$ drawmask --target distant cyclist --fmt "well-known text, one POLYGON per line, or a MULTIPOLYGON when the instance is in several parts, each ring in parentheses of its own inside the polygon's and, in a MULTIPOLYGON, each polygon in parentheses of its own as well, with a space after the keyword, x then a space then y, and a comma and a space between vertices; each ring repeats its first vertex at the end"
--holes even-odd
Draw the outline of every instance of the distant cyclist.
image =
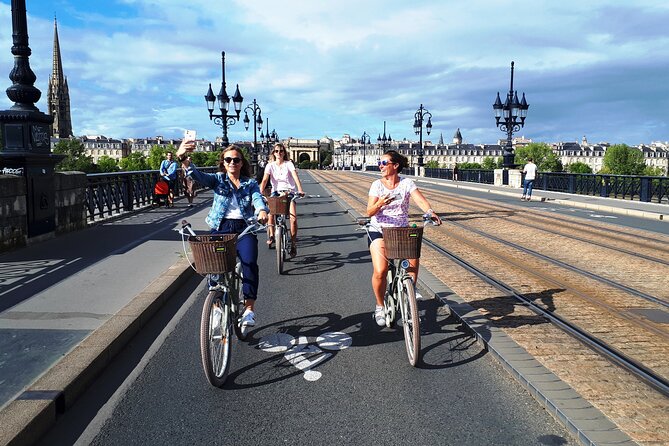
MULTIPOLYGON (((282 143, 276 143, 270 161, 266 166, 264 175, 260 187, 261 190, 265 190, 268 180, 271 184, 272 188, 271 192, 273 196, 278 196, 280 192, 287 191, 290 193, 297 193, 302 196, 304 195, 303 189, 295 167, 285 147, 282 143)), ((290 221, 291 243, 290 256, 295 257, 297 250, 296 244, 297 238, 297 216, 296 205, 293 200, 290 205, 290 221)), ((269 220, 267 244, 271 246, 274 241, 274 216, 270 215, 269 220)))
MULTIPOLYGON (((430 214, 431 218, 440 226, 441 221, 412 179, 399 177, 399 173, 403 168, 409 166, 407 158, 391 149, 383 155, 378 163, 382 178, 373 182, 370 188, 367 207, 367 214, 371 219, 372 227, 370 227, 368 242, 373 266, 372 285, 376 301, 374 319, 379 326, 385 326, 386 322, 383 305, 383 298, 387 283, 388 262, 385 256, 386 252, 382 233, 375 228, 392 227, 407 227, 409 223, 409 214, 410 196, 416 204, 425 214, 430 214)), ((416 285, 419 265, 419 259, 409 259, 410 265, 408 271, 416 285)))
MULTIPOLYGON (((264 224, 268 218, 268 209, 255 179, 251 178, 250 164, 239 149, 234 144, 224 149, 219 158, 219 173, 204 173, 199 171, 185 154, 195 149, 195 142, 183 140, 176 155, 182 162, 187 174, 201 184, 213 190, 214 194, 213 203, 205 222, 210 226, 212 234, 221 234, 240 233, 246 228, 248 219, 256 215, 259 222, 264 224)), ((248 234, 237 241, 237 254, 241 261, 243 272, 243 282, 242 289, 245 300, 245 310, 242 316, 241 325, 243 329, 255 326, 256 322, 254 305, 256 301, 259 281, 258 254, 258 242, 255 234, 248 234)))

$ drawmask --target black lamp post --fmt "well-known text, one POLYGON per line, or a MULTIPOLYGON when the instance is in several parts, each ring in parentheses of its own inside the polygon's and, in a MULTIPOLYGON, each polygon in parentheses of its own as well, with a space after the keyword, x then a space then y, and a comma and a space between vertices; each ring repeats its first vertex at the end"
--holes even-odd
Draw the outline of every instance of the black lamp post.
POLYGON ((224 148, 229 145, 229 140, 227 134, 227 127, 239 120, 243 99, 240 93, 238 83, 232 100, 234 105, 234 115, 229 113, 230 98, 226 92, 225 69, 225 52, 222 50, 222 77, 221 88, 218 95, 214 96, 210 82, 208 91, 205 97, 210 118, 215 124, 220 126, 223 132, 222 143, 224 148), (218 102, 218 106, 221 114, 213 114, 216 99, 218 102))
POLYGON ((364 131, 362 136, 361 136, 360 140, 361 144, 362 142, 363 148, 362 169, 365 170, 366 168, 366 145, 371 143, 370 142, 370 136, 364 131))
POLYGON ((385 152, 389 147, 392 140, 392 139, 389 133, 387 137, 386 134, 386 121, 384 121, 384 127, 383 136, 379 135, 377 139, 377 142, 380 148, 385 152))
POLYGON ((269 120, 268 117, 265 121, 266 125, 266 131, 263 135, 262 131, 260 137, 262 143, 264 147, 264 153, 267 157, 271 151, 271 147, 278 142, 278 136, 274 128, 270 134, 269 130, 269 126, 268 122, 269 120))
POLYGON ((25 178, 26 198, 26 225, 28 238, 53 234, 56 228, 55 223, 56 212, 55 199, 55 166, 65 156, 52 154, 50 144, 52 117, 39 111, 34 104, 40 99, 41 93, 34 85, 36 77, 29 64, 30 50, 25 0, 12 0, 11 5, 13 45, 10 50, 14 57, 14 66, 9 75, 12 84, 6 91, 7 96, 15 104, 8 110, 0 111, 0 174, 10 174, 25 178))
POLYGON ((493 107, 495 115, 496 123, 500 130, 507 134, 507 140, 504 149, 503 160, 504 174, 506 179, 503 184, 508 184, 508 169, 515 167, 514 160, 514 154, 512 144, 512 137, 513 133, 519 131, 524 125, 525 119, 527 115, 527 110, 529 106, 526 101, 524 92, 522 95, 522 101, 518 100, 517 92, 513 88, 514 64, 512 60, 511 65, 511 74, 510 89, 507 95, 506 101, 503 105, 498 91, 493 107))
POLYGON ((432 115, 428 110, 424 108, 422 103, 419 108, 415 113, 414 128, 415 133, 419 136, 419 143, 418 164, 419 168, 423 166, 423 131, 423 123, 426 116, 427 118, 427 122, 425 126, 427 134, 429 135, 432 127, 431 120, 432 115))
POLYGON ((262 124, 263 122, 261 114, 261 110, 254 97, 253 103, 248 105, 244 110, 245 112, 245 116, 243 120, 245 128, 248 132, 250 121, 247 112, 251 111, 253 115, 254 126, 253 130, 254 134, 254 141, 252 157, 252 161, 251 161, 253 172, 256 173, 257 169, 258 156, 257 137, 257 131, 262 131, 262 124))

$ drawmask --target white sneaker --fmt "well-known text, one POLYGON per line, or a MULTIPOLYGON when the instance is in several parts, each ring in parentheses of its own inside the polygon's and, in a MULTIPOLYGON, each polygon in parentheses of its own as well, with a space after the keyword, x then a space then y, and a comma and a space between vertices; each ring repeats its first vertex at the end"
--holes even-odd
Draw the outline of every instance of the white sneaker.
POLYGON ((381 327, 386 326, 386 319, 385 312, 383 306, 379 306, 377 305, 374 312, 373 317, 376 321, 377 325, 381 327))
POLYGON ((415 290, 415 294, 416 300, 423 300, 424 298, 422 294, 416 289, 415 290))
POLYGON ((242 315, 242 319, 240 323, 242 333, 246 334, 248 330, 256 325, 255 313, 249 309, 247 307, 242 315))

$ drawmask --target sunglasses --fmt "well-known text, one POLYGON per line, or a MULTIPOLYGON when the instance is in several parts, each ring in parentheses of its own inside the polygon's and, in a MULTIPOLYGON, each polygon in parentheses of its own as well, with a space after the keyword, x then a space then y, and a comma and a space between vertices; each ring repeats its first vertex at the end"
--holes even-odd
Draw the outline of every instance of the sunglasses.
POLYGON ((238 157, 225 157, 224 159, 225 163, 230 164, 236 164, 241 163, 242 159, 238 157))
POLYGON ((396 164, 391 161, 385 160, 380 160, 382 161, 378 161, 378 165, 381 166, 386 166, 390 164, 396 164))
POLYGON ((285 153, 285 150, 281 149, 282 150, 274 150, 274 153, 285 153))

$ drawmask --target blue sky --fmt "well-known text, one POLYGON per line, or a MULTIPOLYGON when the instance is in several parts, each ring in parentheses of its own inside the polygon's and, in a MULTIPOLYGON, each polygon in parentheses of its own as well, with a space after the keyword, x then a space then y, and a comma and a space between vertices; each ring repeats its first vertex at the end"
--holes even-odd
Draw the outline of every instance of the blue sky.
MULTIPOLYGON (((496 128, 491 107, 498 90, 503 98, 509 87, 511 60, 515 61, 514 88, 525 93, 530 106, 525 128, 518 133, 539 142, 578 141, 585 135, 588 141, 635 144, 669 140, 669 3, 664 0, 607 1, 541 0, 420 0, 416 2, 393 0, 256 0, 251 2, 239 0, 26 0, 32 67, 43 97, 37 105, 44 113, 53 42, 53 16, 57 15, 63 63, 70 89, 74 134, 99 134, 119 138, 156 136, 180 137, 186 128, 196 129, 199 137, 213 139, 222 132, 209 120, 203 96, 210 82, 216 94, 221 82, 221 50, 226 51, 226 81, 230 96, 238 82, 246 106, 256 97, 264 116, 281 137, 309 138, 359 136, 366 131, 375 140, 387 120, 387 131, 396 139, 417 139, 412 130, 414 113, 421 103, 432 112, 433 134, 426 138, 437 142, 440 132, 448 142, 459 127, 466 143, 494 143, 505 135, 496 128)), ((8 77, 13 65, 10 0, 0 0, 0 80, 1 91, 12 85, 8 77)), ((239 122, 228 130, 231 141, 254 138, 239 122)), ((0 109, 13 105, 4 93, 0 92, 0 109)))

